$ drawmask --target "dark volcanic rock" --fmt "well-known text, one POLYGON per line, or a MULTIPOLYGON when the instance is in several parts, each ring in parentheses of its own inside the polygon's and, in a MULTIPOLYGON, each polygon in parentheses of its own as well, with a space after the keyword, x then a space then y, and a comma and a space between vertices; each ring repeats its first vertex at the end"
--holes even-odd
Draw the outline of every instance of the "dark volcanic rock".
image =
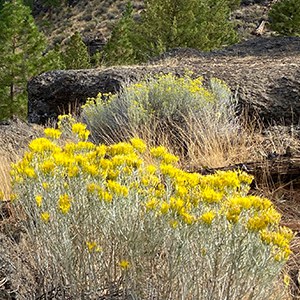
POLYGON ((43 74, 31 80, 28 85, 29 101, 29 122, 44 123, 50 118, 56 118, 58 114, 67 111, 69 107, 84 103, 88 97, 94 97, 100 92, 117 92, 123 84, 143 78, 148 75, 171 72, 177 75, 183 75, 186 70, 193 70, 195 77, 200 75, 206 78, 215 77, 225 80, 238 99, 242 110, 246 110, 250 116, 259 117, 267 125, 275 123, 285 125, 298 124, 300 119, 300 38, 259 38, 221 50, 207 53, 191 49, 175 49, 154 60, 148 65, 125 67, 120 67, 98 70, 86 70, 54 71, 43 74))
POLYGON ((86 45, 90 56, 92 56, 98 52, 102 51, 104 46, 106 43, 106 41, 104 37, 102 36, 85 36, 83 40, 85 44, 86 45))
POLYGON ((94 97, 100 92, 110 92, 114 93, 118 91, 122 84, 134 77, 134 73, 130 74, 130 72, 123 73, 109 69, 104 71, 96 70, 82 70, 78 71, 74 70, 62 71, 50 71, 32 79, 28 84, 28 96, 29 100, 28 107, 28 115, 29 121, 33 123, 44 124, 50 119, 55 119, 57 115, 74 109, 85 102, 88 97, 94 97))

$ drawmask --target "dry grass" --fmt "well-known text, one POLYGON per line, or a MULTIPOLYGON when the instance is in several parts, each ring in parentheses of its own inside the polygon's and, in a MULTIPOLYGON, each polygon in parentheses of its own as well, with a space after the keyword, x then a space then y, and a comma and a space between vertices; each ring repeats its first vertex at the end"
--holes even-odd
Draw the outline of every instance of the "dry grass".
MULTIPOLYGON (((7 200, 10 198, 11 190, 11 179, 10 175, 11 163, 13 162, 10 157, 12 156, 10 155, 9 155, 3 151, 0 150, 0 181, 1 185, 0 188, 4 194, 4 199, 8 199, 7 200)), ((15 154, 15 158, 17 159, 17 154, 15 154)))
POLYGON ((35 138, 42 134, 43 127, 36 125, 30 125, 18 119, 11 120, 10 125, 0 125, 0 188, 4 193, 4 199, 9 200, 11 191, 10 174, 11 164, 17 162, 23 155, 27 148, 30 141, 35 138))

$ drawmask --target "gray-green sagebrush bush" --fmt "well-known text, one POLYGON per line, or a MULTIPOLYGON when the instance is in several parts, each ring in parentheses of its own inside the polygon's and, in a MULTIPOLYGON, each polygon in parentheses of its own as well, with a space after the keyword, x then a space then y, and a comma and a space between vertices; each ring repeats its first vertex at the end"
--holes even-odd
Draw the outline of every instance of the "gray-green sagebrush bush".
POLYGON ((211 79, 209 88, 204 87, 202 77, 194 79, 187 75, 181 78, 169 74, 152 78, 127 86, 117 95, 107 95, 99 94, 96 99, 89 99, 83 108, 83 117, 91 130, 94 141, 109 143, 123 140, 136 135, 141 136, 154 144, 164 143, 175 146, 179 152, 187 154, 187 146, 188 140, 195 139, 205 141, 211 135, 221 136, 230 132, 236 134, 239 128, 239 123, 235 114, 236 103, 228 87, 221 81, 217 79, 211 79))
MULTIPOLYGON (((67 116, 60 116, 58 126, 60 130, 49 128, 45 129, 45 137, 33 140, 29 145, 29 152, 12 168, 14 199, 11 206, 26 216, 26 222, 20 222, 31 250, 32 260, 36 262, 37 268, 36 276, 39 280, 40 290, 48 291, 55 286, 66 292, 64 299, 79 299, 84 300, 107 299, 124 299, 247 300, 282 300, 285 288, 278 278, 291 252, 289 244, 293 236, 292 231, 280 225, 280 216, 270 200, 248 194, 253 177, 239 171, 227 171, 205 176, 195 173, 186 172, 176 166, 178 158, 161 146, 149 148, 143 140, 134 137, 127 143, 123 142, 110 145, 97 145, 87 141, 89 134, 84 124, 76 123, 67 116), (66 142, 65 133, 69 134, 71 129, 74 138, 66 142)), ((33 290, 31 296, 37 296, 33 290)))

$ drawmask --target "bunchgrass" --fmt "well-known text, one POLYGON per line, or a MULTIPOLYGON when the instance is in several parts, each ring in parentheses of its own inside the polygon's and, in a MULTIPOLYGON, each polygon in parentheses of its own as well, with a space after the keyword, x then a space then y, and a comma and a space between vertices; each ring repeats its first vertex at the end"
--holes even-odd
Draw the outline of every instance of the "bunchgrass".
POLYGON ((1 199, 5 200, 9 200, 11 192, 11 178, 10 174, 11 164, 12 162, 10 158, 11 154, 10 152, 10 156, 2 150, 0 150, 0 184, 1 182, 0 189, 0 201, 1 199))

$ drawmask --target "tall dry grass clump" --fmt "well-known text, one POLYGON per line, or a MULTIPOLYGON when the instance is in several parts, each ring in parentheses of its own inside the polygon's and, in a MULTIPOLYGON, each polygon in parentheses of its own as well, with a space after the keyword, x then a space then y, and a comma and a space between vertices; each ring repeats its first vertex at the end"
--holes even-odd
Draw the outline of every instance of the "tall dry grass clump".
POLYGON ((18 155, 12 151, 8 153, 2 149, 0 149, 0 199, 7 200, 11 199, 10 198, 11 190, 11 174, 10 176, 11 165, 12 161, 18 161, 16 160, 21 158, 18 155))
POLYGON ((242 172, 219 172, 214 175, 204 176, 194 173, 186 173, 176 166, 178 158, 167 151, 164 146, 148 147, 142 139, 132 138, 127 142, 121 142, 109 145, 97 145, 87 141, 89 133, 82 123, 68 123, 63 117, 60 124, 68 125, 78 141, 64 143, 64 131, 49 128, 45 130, 46 137, 33 140, 29 146, 30 151, 13 168, 15 207, 23 210, 27 216, 24 223, 39 269, 38 275, 46 290, 52 285, 64 287, 69 295, 78 299, 95 299, 117 295, 124 299, 231 299, 283 299, 275 289, 282 269, 290 253, 289 245, 292 235, 288 229, 279 225, 280 215, 269 200, 254 196, 247 196, 252 177, 242 172), (146 157, 152 157, 153 164, 146 163, 146 157))
POLYGON ((9 163, 4 159, 4 155, 3 157, 3 160, 1 160, 0 165, 0 178, 1 186, 0 199, 8 199, 8 195, 10 194, 10 188, 11 190, 10 184, 11 180, 9 175, 10 167, 10 163, 9 163))

